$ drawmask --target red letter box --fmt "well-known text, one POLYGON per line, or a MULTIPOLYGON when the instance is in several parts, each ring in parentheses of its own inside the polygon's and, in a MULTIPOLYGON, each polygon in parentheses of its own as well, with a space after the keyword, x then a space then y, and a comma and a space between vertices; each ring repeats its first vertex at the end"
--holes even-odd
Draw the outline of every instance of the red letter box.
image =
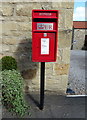
POLYGON ((32 61, 35 62, 52 62, 56 61, 57 45, 57 39, 58 35, 57 37, 58 29, 58 10, 33 10, 32 13, 32 61))

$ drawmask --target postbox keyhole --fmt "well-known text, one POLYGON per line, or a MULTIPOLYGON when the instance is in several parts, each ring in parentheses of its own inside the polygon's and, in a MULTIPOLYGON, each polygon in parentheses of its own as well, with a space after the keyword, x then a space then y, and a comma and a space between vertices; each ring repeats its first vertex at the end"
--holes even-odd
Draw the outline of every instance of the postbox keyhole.
POLYGON ((47 38, 47 33, 43 33, 45 38, 46 36, 47 38))

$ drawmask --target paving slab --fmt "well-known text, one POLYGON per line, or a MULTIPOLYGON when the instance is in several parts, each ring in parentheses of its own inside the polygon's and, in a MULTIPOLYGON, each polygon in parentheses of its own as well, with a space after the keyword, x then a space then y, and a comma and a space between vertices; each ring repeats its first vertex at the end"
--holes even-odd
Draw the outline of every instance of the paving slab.
MULTIPOLYGON (((44 105, 44 109, 42 110, 39 109, 39 94, 38 94, 30 93, 32 94, 28 94, 26 95, 26 99, 27 103, 31 106, 31 109, 29 110, 31 114, 31 116, 27 115, 26 114, 23 118, 27 119, 34 118, 42 119, 43 118, 56 118, 60 119, 61 117, 61 119, 65 118, 69 119, 67 118, 78 118, 80 120, 80 118, 83 118, 84 119, 86 114, 85 109, 86 104, 85 101, 85 97, 72 98, 68 98, 65 96, 60 96, 55 94, 51 95, 53 94, 45 94, 44 105)), ((10 113, 4 108, 3 107, 3 120, 5 120, 4 118, 6 118, 6 120, 9 119, 10 120, 10 119, 13 120, 14 117, 15 120, 18 119, 18 116, 13 115, 10 113)))

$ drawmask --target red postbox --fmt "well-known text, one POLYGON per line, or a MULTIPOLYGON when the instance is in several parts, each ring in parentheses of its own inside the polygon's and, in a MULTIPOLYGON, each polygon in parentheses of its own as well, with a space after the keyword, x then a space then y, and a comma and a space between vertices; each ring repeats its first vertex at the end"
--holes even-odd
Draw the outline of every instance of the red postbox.
POLYGON ((52 62, 56 61, 57 46, 58 30, 58 15, 59 11, 57 10, 32 10, 32 61, 35 62, 52 62))

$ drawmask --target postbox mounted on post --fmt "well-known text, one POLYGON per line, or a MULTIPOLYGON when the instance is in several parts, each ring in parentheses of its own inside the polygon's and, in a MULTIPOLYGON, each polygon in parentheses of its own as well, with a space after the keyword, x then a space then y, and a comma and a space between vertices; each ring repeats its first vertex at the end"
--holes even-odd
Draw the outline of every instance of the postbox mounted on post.
POLYGON ((58 12, 60 11, 56 10, 32 10, 32 61, 35 62, 52 62, 56 61, 57 47, 58 30, 58 12))

